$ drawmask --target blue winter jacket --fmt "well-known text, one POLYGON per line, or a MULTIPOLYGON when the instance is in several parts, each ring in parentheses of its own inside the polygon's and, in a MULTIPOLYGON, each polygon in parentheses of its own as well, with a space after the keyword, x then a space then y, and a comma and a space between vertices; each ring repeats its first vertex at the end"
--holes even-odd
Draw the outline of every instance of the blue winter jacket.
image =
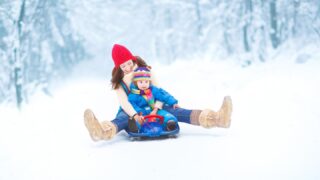
MULTIPOLYGON (((141 113, 140 112, 144 115, 149 115, 152 110, 150 107, 150 106, 147 101, 148 100, 145 100, 143 96, 138 94, 135 94, 131 92, 128 97, 129 102, 130 102, 137 113, 141 113)), ((164 90, 155 86, 150 85, 149 89, 150 88, 155 101, 160 101, 171 106, 178 103, 178 102, 174 97, 164 90)), ((130 86, 130 90, 132 91, 132 89, 137 89, 137 87, 132 83, 130 86)))

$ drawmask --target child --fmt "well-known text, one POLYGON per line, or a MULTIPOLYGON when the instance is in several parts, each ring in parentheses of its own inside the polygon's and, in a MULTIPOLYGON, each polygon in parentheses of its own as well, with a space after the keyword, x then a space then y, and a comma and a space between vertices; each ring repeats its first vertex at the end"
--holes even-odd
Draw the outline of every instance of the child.
POLYGON ((154 110, 154 105, 156 100, 160 101, 166 104, 175 108, 179 107, 178 102, 174 97, 164 90, 155 86, 151 85, 151 79, 150 70, 146 67, 140 67, 134 70, 133 78, 133 82, 130 87, 130 93, 128 97, 129 102, 131 103, 133 107, 140 116, 138 122, 131 118, 129 121, 129 130, 132 132, 138 132, 143 124, 143 116, 151 114, 156 114, 160 115, 164 117, 163 128, 169 131, 176 129, 177 119, 176 117, 164 110, 158 110, 156 113, 154 110))

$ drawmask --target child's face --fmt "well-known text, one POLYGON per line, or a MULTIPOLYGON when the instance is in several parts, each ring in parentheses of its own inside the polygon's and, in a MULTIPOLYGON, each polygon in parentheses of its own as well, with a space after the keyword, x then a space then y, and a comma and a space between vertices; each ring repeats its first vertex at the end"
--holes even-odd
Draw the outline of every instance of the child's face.
POLYGON ((138 80, 137 83, 137 85, 140 90, 144 90, 148 89, 150 85, 150 81, 148 80, 138 80))
POLYGON ((120 65, 121 70, 125 73, 123 74, 127 74, 132 72, 133 70, 134 64, 132 60, 129 60, 125 62, 120 65))

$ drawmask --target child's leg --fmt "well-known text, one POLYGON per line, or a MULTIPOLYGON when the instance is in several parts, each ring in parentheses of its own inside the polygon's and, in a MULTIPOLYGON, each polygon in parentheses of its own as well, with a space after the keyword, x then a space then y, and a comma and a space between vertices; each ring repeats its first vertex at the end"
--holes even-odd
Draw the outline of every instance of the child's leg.
POLYGON ((157 114, 163 116, 164 118, 164 122, 162 126, 162 127, 167 130, 171 130, 170 131, 175 129, 176 127, 176 125, 178 122, 177 118, 170 113, 164 110, 159 110, 157 114))

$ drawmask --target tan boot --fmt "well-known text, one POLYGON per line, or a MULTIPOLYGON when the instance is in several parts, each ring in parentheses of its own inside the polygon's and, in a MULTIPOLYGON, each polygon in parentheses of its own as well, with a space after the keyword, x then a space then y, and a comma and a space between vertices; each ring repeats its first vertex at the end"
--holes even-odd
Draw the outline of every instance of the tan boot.
POLYGON ((111 139, 115 135, 117 131, 116 127, 112 122, 108 121, 104 121, 100 123, 99 122, 92 111, 90 109, 86 109, 84 113, 84 121, 85 125, 88 130, 91 137, 93 141, 103 140, 107 140, 111 139))
POLYGON ((199 123, 202 127, 209 128, 216 127, 229 128, 230 126, 231 121, 232 105, 232 101, 230 96, 226 96, 224 99, 223 103, 219 111, 217 112, 214 111, 209 109, 206 109, 201 112, 199 116, 199 123))

